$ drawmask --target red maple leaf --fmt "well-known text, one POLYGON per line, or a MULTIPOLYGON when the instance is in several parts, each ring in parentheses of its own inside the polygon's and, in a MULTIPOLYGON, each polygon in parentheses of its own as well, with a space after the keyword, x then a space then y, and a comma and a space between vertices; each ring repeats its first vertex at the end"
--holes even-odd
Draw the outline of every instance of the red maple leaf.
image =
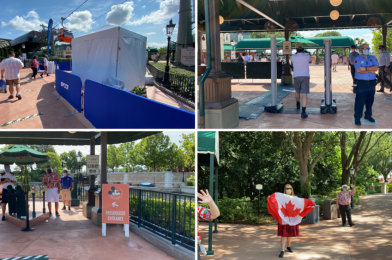
POLYGON ((281 210, 285 217, 288 217, 290 222, 290 217, 295 217, 300 213, 301 209, 295 209, 294 211, 295 205, 296 204, 292 204, 290 200, 289 203, 285 203, 285 208, 282 204, 281 210))

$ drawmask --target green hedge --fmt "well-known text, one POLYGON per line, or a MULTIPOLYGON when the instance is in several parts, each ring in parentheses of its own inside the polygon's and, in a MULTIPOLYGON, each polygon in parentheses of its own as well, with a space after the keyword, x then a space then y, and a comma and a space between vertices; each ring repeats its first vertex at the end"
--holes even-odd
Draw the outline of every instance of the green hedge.
POLYGON ((187 182, 186 181, 187 185, 188 186, 195 186, 195 177, 196 176, 192 175, 186 180, 187 182))
MULTIPOLYGON (((189 77, 194 77, 195 75, 194 71, 190 71, 183 69, 175 67, 171 67, 174 66, 170 64, 169 66, 170 68, 170 73, 176 74, 189 77)), ((166 63, 152 62, 150 62, 151 65, 161 70, 165 71, 166 63)))
POLYGON ((392 184, 387 184, 387 192, 388 192, 392 193, 392 184))

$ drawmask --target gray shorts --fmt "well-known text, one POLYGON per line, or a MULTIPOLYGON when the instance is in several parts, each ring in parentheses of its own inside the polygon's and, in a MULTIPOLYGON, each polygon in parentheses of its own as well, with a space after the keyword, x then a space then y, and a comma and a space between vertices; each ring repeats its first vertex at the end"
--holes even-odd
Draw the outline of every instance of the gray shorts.
POLYGON ((300 76, 294 78, 294 85, 296 93, 309 94, 309 85, 310 77, 300 76))

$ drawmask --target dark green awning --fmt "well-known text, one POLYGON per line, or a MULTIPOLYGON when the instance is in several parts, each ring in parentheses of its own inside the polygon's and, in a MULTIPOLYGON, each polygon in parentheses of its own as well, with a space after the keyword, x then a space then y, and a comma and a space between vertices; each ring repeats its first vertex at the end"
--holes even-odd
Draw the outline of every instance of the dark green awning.
POLYGON ((219 165, 219 136, 218 132, 212 131, 199 131, 198 134, 198 164, 204 166, 209 166, 210 160, 210 155, 213 155, 214 159, 214 163, 215 165, 219 165))

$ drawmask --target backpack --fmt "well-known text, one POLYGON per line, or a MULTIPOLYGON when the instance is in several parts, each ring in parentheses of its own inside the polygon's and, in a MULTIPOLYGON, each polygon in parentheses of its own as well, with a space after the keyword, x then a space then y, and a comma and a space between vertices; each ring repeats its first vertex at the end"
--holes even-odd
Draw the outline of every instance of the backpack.
POLYGON ((32 67, 32 61, 33 63, 32 59, 28 64, 27 67, 30 68, 32 67))

